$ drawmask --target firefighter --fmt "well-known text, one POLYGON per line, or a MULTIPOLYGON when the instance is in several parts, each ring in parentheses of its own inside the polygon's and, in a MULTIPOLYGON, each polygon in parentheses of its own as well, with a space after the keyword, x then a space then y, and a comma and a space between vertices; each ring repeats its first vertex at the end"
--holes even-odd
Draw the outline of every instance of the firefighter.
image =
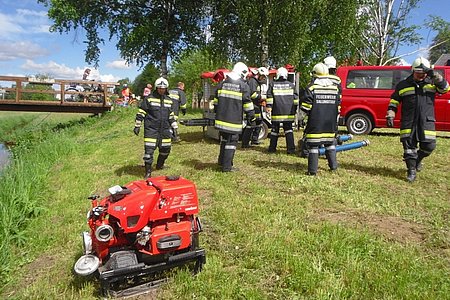
POLYGON ((312 74, 312 81, 305 90, 300 108, 309 117, 306 125, 305 132, 306 143, 308 150, 308 175, 316 175, 318 168, 319 146, 323 145, 327 151, 325 152, 330 170, 336 170, 338 166, 336 156, 336 141, 338 108, 340 104, 340 90, 333 80, 329 79, 329 74, 327 66, 323 63, 319 63, 314 66, 312 74))
POLYGON ((324 63, 327 67, 328 69, 328 78, 333 81, 336 85, 339 85, 340 90, 341 88, 341 80, 337 75, 337 64, 336 60, 333 56, 329 56, 324 59, 324 63))
POLYGON ((237 62, 234 66, 231 72, 224 81, 220 82, 217 88, 213 102, 216 115, 215 120, 215 128, 220 132, 220 151, 218 159, 218 163, 221 167, 223 172, 230 172, 238 170, 233 167, 233 160, 239 138, 239 134, 242 133, 243 114, 245 113, 248 124, 255 125, 256 123, 253 103, 250 98, 250 90, 248 85, 245 81, 248 71, 247 65, 241 62, 237 62))
POLYGON ((246 148, 250 147, 250 141, 252 145, 256 145, 260 144, 259 139, 259 135, 261 131, 262 123, 263 121, 261 112, 262 110, 261 101, 265 100, 262 94, 261 85, 266 83, 269 73, 268 69, 264 67, 252 70, 252 72, 255 75, 249 79, 248 83, 250 90, 250 97, 254 105, 256 122, 256 125, 252 127, 248 123, 244 130, 242 137, 242 148, 246 148))
POLYGON ((171 151, 171 145, 172 129, 176 129, 177 125, 172 108, 173 103, 172 99, 168 96, 168 81, 164 78, 160 77, 155 82, 156 90, 141 102, 135 121, 134 133, 138 136, 143 122, 144 122, 144 147, 145 153, 143 158, 145 165, 145 179, 151 177, 152 170, 153 156, 156 148, 159 148, 159 153, 156 165, 156 169, 163 169, 165 162, 171 151))
POLYGON ((295 147, 293 129, 293 125, 298 105, 298 96, 294 84, 287 80, 288 76, 288 72, 286 68, 280 67, 277 71, 275 80, 269 84, 267 95, 267 112, 271 114, 272 128, 270 135, 270 144, 268 150, 269 153, 275 153, 276 151, 279 133, 281 125, 282 124, 285 135, 288 154, 295 154, 295 147))
POLYGON ((420 57, 412 63, 412 74, 404 80, 398 83, 389 103, 386 118, 388 127, 393 127, 395 115, 400 104, 401 104, 400 137, 404 149, 403 156, 407 169, 407 182, 413 182, 416 178, 416 172, 422 170, 422 159, 430 155, 436 146, 435 116, 434 103, 436 93, 444 94, 449 91, 449 84, 438 72, 434 71, 427 59, 420 57), (419 143, 419 149, 416 147, 419 143))
MULTIPOLYGON (((181 110, 183 117, 186 113, 186 96, 184 91, 185 85, 183 82, 177 82, 177 87, 169 91, 169 97, 171 97, 173 101, 173 111, 175 116, 175 120, 178 122, 179 111, 181 110)), ((172 142, 179 142, 180 140, 177 129, 174 129, 173 132, 172 142)))

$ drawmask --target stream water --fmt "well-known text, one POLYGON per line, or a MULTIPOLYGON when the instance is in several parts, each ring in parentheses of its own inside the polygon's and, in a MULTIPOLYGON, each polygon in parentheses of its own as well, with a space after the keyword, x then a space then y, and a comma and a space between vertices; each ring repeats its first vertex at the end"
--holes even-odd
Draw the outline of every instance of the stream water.
POLYGON ((11 155, 9 151, 4 144, 0 143, 0 173, 1 173, 3 168, 4 168, 9 164, 11 155))

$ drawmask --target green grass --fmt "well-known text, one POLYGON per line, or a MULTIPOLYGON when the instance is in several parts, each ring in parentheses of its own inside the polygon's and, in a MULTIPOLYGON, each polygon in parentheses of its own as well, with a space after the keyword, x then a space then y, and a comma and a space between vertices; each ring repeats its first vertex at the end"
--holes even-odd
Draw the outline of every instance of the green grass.
MULTIPOLYGON (((413 185, 405 181, 406 174, 397 130, 376 130, 373 135, 358 137, 354 140, 370 139, 371 146, 338 154, 339 170, 335 173, 328 172, 325 159, 320 160, 319 177, 305 176, 307 159, 287 155, 283 137, 279 142, 279 153, 270 156, 266 151, 268 141, 259 147, 237 151, 234 164, 241 170, 236 173, 221 173, 217 167, 218 143, 204 138, 200 127, 180 127, 182 142, 174 145, 167 162, 169 171, 156 171, 153 175, 180 174, 196 183, 200 199, 200 217, 204 226, 200 244, 207 250, 207 264, 200 274, 192 277, 186 269, 173 272, 169 283, 158 290, 158 298, 167 299, 450 299, 450 243, 449 226, 450 196, 448 164, 450 155, 450 133, 439 133, 437 150, 425 161, 424 168, 413 185)), ((86 118, 79 122, 70 122, 65 126, 50 124, 31 135, 23 133, 13 135, 31 138, 29 142, 18 142, 19 154, 13 170, 9 170, 1 184, 0 203, 10 203, 12 212, 2 210, 2 222, 14 230, 7 230, 8 242, 2 242, 2 251, 9 254, 2 261, 4 279, 0 297, 15 299, 98 299, 98 285, 95 280, 84 280, 72 275, 73 264, 82 253, 80 233, 87 229, 85 217, 91 203, 85 198, 95 192, 105 197, 108 187, 140 179, 145 172, 142 166, 143 138, 134 136, 132 132, 136 110, 123 108, 99 118, 86 118), (27 216, 19 216, 23 210, 27 216)), ((302 132, 295 132, 298 139, 302 132)))

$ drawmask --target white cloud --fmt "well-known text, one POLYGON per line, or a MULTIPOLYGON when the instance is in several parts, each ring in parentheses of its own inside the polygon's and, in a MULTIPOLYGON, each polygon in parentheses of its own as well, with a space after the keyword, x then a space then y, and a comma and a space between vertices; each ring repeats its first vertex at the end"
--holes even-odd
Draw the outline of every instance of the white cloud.
POLYGON ((14 18, 8 15, 7 15, 0 13, 0 29, 1 27, 0 34, 0 39, 4 39, 13 37, 16 34, 21 33, 24 31, 22 27, 16 23, 14 22, 14 18))
POLYGON ((48 55, 48 50, 43 48, 37 44, 27 41, 13 42, 4 40, 0 40, 1 47, 0 48, 0 61, 4 61, 11 60, 19 58, 26 59, 30 59, 38 57, 48 55))
POLYGON ((18 40, 22 34, 50 33, 48 28, 50 27, 49 22, 46 11, 37 11, 25 9, 17 9, 15 12, 10 14, 0 13, 0 39, 9 39, 18 40))
MULTIPOLYGON (((31 60, 27 60, 21 67, 22 69, 26 71, 27 75, 43 74, 47 74, 54 78, 59 79, 82 79, 83 74, 86 67, 79 67, 73 68, 69 67, 64 64, 59 64, 53 61, 50 61, 46 63, 36 63, 31 60)), ((99 81, 108 82, 117 82, 120 78, 110 74, 100 74, 98 70, 91 68, 91 72, 88 79, 99 81)))
POLYGON ((114 61, 108 62, 106 63, 106 67, 109 67, 115 69, 130 69, 131 67, 131 65, 127 64, 125 60, 116 60, 114 61))

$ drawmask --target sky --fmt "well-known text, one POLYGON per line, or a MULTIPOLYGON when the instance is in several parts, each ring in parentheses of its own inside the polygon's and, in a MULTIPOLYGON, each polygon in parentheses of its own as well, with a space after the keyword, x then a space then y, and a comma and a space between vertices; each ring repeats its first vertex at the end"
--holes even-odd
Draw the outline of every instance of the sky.
MULTIPOLYGON (((100 46, 101 50, 99 66, 96 70, 84 60, 85 43, 85 34, 83 30, 73 31, 62 34, 49 32, 49 28, 52 22, 47 16, 47 8, 35 0, 0 0, 0 75, 13 76, 30 76, 38 74, 48 74, 57 79, 81 79, 85 68, 89 66, 92 70, 90 79, 108 82, 113 82, 128 77, 131 81, 142 71, 136 65, 127 65, 116 49, 114 42, 108 42, 100 46)), ((417 8, 412 11, 409 17, 409 24, 423 25, 430 15, 439 16, 450 23, 450 0, 422 0, 417 8)), ((424 40, 419 46, 400 46, 399 54, 407 53, 426 47, 430 44, 435 34, 425 28, 419 31, 424 40)), ((421 55, 428 56, 425 50, 404 57, 406 64, 411 64, 414 59, 421 55)))

